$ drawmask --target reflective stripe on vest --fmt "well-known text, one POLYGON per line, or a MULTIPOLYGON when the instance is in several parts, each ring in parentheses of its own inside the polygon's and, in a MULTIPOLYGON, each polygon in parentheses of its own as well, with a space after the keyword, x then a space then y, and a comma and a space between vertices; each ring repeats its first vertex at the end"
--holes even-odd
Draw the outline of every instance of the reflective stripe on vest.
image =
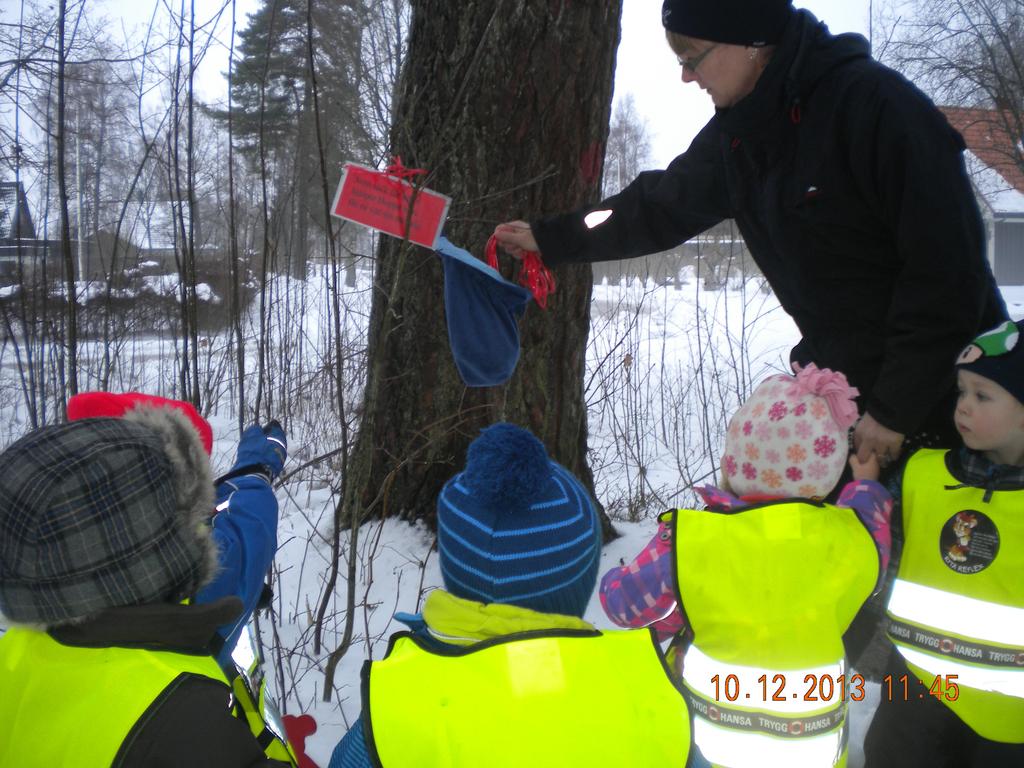
POLYGON ((846 683, 844 662, 840 660, 833 664, 782 672, 777 670, 724 663, 709 656, 694 644, 687 651, 684 662, 684 684, 693 717, 694 740, 706 758, 715 764, 735 768, 771 765, 802 766, 833 766, 838 764, 846 744, 846 692, 839 689, 846 683), (816 684, 812 686, 818 701, 806 696, 809 675, 815 682, 828 678, 832 695, 824 702, 816 684))
POLYGON ((267 756, 297 766, 297 759, 289 743, 280 714, 272 699, 267 697, 265 677, 263 671, 263 661, 256 642, 254 625, 250 622, 239 636, 231 656, 236 668, 230 680, 236 704, 236 716, 246 721, 251 732, 267 756))
POLYGON ((890 620, 889 633, 907 660, 937 676, 957 675, 956 683, 1024 699, 1024 646, 1011 644, 1014 638, 1024 638, 1024 610, 977 600, 897 579, 894 584, 889 606, 890 620), (964 636, 963 628, 970 628, 970 638, 964 636))
POLYGON ((888 606, 890 612, 914 624, 929 626, 946 633, 963 634, 964 628, 970 628, 970 635, 983 643, 1013 647, 1019 646, 1024 638, 1024 608, 1004 605, 989 601, 979 600, 959 594, 926 586, 902 579, 896 579, 888 606))
POLYGON ((375 766, 485 766, 495 768, 600 765, 685 766, 690 744, 689 718, 684 697, 671 681, 659 648, 647 630, 597 632, 593 631, 557 630, 517 634, 467 647, 431 650, 409 632, 393 635, 386 658, 363 666, 363 698, 368 750, 375 766))
POLYGON ((846 739, 845 668, 842 634, 874 588, 878 573, 878 552, 869 533, 850 509, 796 499, 753 506, 729 513, 677 509, 673 520, 675 569, 681 603, 696 636, 683 661, 684 679, 694 717, 694 740, 708 761, 731 768, 778 765, 824 768, 844 764, 846 739), (829 685, 814 702, 806 695, 808 674, 817 682, 827 678, 829 685), (730 675, 739 695, 733 703, 726 698, 724 686, 730 675), (783 701, 774 700, 781 682, 783 701))
POLYGON ((1024 742, 1024 517, 1024 491, 995 491, 986 503, 984 488, 962 487, 946 468, 945 451, 921 450, 907 463, 903 483, 904 551, 888 607, 890 638, 904 657, 911 671, 968 725, 986 739, 1014 743, 1024 742))

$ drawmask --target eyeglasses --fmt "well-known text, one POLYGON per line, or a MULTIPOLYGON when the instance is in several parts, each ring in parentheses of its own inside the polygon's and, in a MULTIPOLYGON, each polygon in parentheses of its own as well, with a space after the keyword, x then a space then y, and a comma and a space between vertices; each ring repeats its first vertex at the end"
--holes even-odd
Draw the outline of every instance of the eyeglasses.
POLYGON ((700 53, 693 57, 688 58, 680 57, 676 57, 680 66, 692 74, 696 74, 697 69, 706 57, 714 50, 718 47, 717 43, 710 46, 700 53))

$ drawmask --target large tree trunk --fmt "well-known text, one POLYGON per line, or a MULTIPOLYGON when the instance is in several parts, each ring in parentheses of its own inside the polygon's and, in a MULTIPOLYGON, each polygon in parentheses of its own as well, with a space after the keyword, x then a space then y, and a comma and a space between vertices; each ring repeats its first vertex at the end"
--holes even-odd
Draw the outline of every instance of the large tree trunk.
MULTIPOLYGON (((454 198, 445 234, 480 257, 496 222, 570 209, 598 198, 620 24, 621 1, 574 3, 563 0, 413 0, 409 53, 399 90, 391 146, 407 166, 430 169, 425 184, 454 198)), ((592 281, 589 265, 557 269, 558 287, 545 312, 531 303, 521 324, 522 355, 512 380, 504 387, 471 390, 462 384, 450 353, 444 315, 442 263, 431 251, 382 237, 370 323, 369 366, 361 429, 351 466, 344 518, 389 515, 433 520, 436 497, 443 483, 462 466, 468 444, 485 425, 504 420, 530 428, 546 445, 551 456, 593 486, 587 459, 587 421, 582 389, 592 281)))

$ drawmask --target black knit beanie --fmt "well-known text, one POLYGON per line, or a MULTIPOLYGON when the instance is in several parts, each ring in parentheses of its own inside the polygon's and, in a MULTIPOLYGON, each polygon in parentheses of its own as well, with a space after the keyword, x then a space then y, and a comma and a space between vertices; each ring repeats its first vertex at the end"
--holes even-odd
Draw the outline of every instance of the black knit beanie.
POLYGON ((957 366, 982 376, 1001 386, 1009 392, 1019 401, 1024 403, 1024 342, 1021 337, 1024 333, 1024 320, 1015 322, 1008 320, 975 338, 962 352, 957 361, 957 366))
POLYGON ((668 30, 688 37, 720 43, 748 46, 761 46, 775 44, 781 39, 785 26, 793 11, 792 0, 664 0, 662 14, 663 26, 668 30))

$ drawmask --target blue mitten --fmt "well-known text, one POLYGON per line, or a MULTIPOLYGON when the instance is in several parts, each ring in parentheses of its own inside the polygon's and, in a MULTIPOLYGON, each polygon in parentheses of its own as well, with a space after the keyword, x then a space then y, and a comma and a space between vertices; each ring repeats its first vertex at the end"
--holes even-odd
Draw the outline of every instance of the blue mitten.
POLYGON ((272 480, 280 474, 287 458, 287 440, 282 427, 275 419, 263 426, 254 424, 244 430, 240 439, 235 468, 258 466, 262 467, 272 480))

